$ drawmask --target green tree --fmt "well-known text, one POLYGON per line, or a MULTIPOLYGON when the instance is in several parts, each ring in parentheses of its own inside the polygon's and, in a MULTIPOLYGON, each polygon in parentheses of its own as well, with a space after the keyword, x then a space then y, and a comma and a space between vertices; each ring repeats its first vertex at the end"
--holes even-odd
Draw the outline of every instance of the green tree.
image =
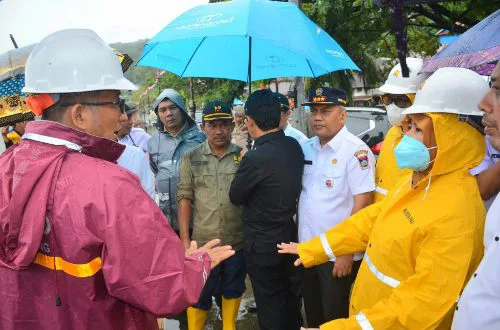
MULTIPOLYGON (((232 100, 236 97, 241 97, 245 86, 244 82, 225 79, 197 78, 193 78, 193 85, 195 102, 199 110, 209 102, 217 99, 232 105, 232 100)), ((163 89, 168 88, 176 89, 181 95, 186 102, 186 106, 189 99, 189 78, 182 78, 166 71, 158 80, 157 84, 145 96, 141 97, 147 87, 153 85, 156 79, 156 74, 152 75, 144 81, 141 87, 133 94, 132 99, 146 106, 149 98, 149 104, 152 108, 153 101, 163 89)))
MULTIPOLYGON (((390 68, 397 60, 397 53, 394 36, 392 32, 393 16, 389 8, 381 8, 375 5, 373 0, 323 0, 319 1, 309 1, 303 4, 303 11, 336 40, 362 70, 363 77, 370 86, 380 84, 384 79, 390 68), (393 60, 386 67, 378 68, 375 62, 375 58, 388 58, 393 60)), ((405 2, 420 3, 405 6, 405 12, 407 24, 408 48, 409 55, 416 55, 427 57, 434 55, 439 45, 439 41, 435 34, 439 29, 446 29, 453 33, 462 33, 496 10, 498 5, 495 1, 487 0, 467 0, 436 3, 422 3, 427 1, 412 0, 405 2)), ((313 88, 318 85, 326 82, 351 92, 350 77, 352 73, 348 72, 337 72, 309 80, 305 88, 313 88)))
MULTIPOLYGON (((308 3, 303 5, 304 12, 317 24, 330 34, 349 55, 362 71, 364 79, 371 85, 380 81, 381 73, 374 60, 378 57, 375 45, 381 34, 390 30, 389 20, 379 19, 384 16, 384 11, 389 12, 386 10, 380 9, 375 6, 372 1, 364 1, 360 0, 348 1, 327 0, 308 3)), ((319 85, 326 83, 343 88, 350 94, 351 92, 351 84, 352 72, 346 71, 339 71, 319 77, 315 79, 310 79, 306 84, 306 89, 314 88, 319 85)))

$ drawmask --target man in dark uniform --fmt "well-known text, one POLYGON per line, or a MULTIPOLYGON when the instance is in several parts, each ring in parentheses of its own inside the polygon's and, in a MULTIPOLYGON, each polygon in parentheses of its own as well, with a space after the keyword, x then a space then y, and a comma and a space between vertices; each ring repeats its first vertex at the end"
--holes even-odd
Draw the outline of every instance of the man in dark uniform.
POLYGON ((250 95, 245 107, 247 131, 255 141, 253 149, 245 154, 230 188, 229 197, 234 204, 243 206, 243 236, 246 267, 252 283, 261 330, 298 330, 300 326, 300 276, 293 264, 294 259, 277 253, 277 243, 297 240, 297 228, 293 218, 297 208, 297 200, 300 192, 304 160, 303 152, 298 142, 291 137, 287 137, 279 127, 281 115, 279 99, 269 90, 259 90, 250 95))

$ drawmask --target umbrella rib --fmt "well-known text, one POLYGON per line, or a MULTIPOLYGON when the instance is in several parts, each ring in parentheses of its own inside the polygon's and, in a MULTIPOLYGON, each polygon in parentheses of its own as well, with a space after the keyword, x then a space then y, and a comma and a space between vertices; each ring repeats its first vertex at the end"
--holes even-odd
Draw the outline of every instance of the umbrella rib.
POLYGON ((306 59, 306 61, 310 69, 312 74, 313 74, 313 78, 316 78, 316 75, 315 75, 313 70, 308 59, 306 59))
POLYGON ((137 62, 136 66, 138 65, 140 61, 152 51, 158 44, 157 42, 154 47, 153 45, 145 54, 142 54, 142 55, 137 62))
POLYGON ((180 76, 183 77, 190 63, 198 50, 201 45, 205 40, 208 37, 203 37, 203 38, 200 42, 191 56, 185 67, 185 68, 180 76))

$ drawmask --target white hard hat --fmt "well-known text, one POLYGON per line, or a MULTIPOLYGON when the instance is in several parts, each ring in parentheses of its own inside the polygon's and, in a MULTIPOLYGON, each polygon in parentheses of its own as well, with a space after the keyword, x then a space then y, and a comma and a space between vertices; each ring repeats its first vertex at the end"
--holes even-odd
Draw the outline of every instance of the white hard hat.
POLYGON ((428 74, 418 74, 424 64, 422 59, 410 57, 406 59, 407 65, 409 69, 409 77, 405 78, 402 74, 401 66, 402 65, 398 64, 392 68, 387 79, 384 84, 378 89, 384 93, 397 94, 411 94, 416 93, 419 87, 425 80, 428 76, 428 74))
POLYGON ((412 106, 403 111, 403 115, 423 113, 445 113, 460 114, 474 116, 482 116, 483 114, 477 107, 481 99, 488 91, 489 87, 487 82, 477 73, 468 69, 460 68, 445 67, 439 69, 424 82, 416 94, 414 102, 412 106))
POLYGON ((109 46, 92 30, 80 29, 69 29, 56 32, 43 39, 33 50, 28 58, 25 70, 25 86, 22 91, 26 93, 67 93, 103 90, 137 90, 136 86, 124 77, 122 69, 117 57, 109 46))

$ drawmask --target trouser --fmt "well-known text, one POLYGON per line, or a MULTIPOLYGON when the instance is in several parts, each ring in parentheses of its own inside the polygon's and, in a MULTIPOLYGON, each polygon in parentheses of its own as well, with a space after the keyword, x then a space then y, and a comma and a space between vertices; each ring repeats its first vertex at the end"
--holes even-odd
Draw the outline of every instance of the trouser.
POLYGON ((245 251, 245 260, 247 269, 252 285, 255 299, 257 306, 257 314, 261 330, 299 330, 301 325, 300 306, 300 271, 293 264, 297 256, 279 254, 275 251, 266 253, 260 253, 245 251))
POLYGON ((232 299, 241 297, 245 290, 245 282, 246 272, 243 251, 239 250, 235 255, 224 261, 212 270, 203 289, 198 302, 193 307, 207 311, 212 307, 212 297, 216 297, 219 301, 221 296, 227 299, 232 299))
POLYGON ((327 262, 323 264, 309 268, 303 268, 302 283, 302 293, 304 301, 307 324, 309 328, 316 328, 325 323, 336 319, 349 317, 349 304, 351 288, 359 269, 362 260, 353 262, 351 275, 340 278, 334 278, 332 274, 334 262, 327 262))

